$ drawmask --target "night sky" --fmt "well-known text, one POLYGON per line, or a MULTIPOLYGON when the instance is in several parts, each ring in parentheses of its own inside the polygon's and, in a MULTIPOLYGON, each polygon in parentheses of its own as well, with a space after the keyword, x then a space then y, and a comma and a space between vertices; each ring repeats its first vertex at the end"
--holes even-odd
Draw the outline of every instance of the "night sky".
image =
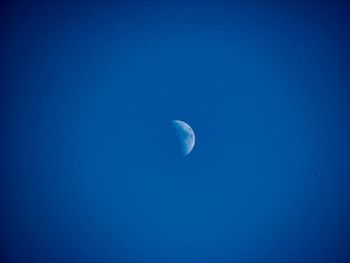
POLYGON ((350 263, 350 5, 342 4, 257 1, 146 2, 126 0, 94 2, 0 2, 0 110, 1 114, 0 227, 0 262, 105 262, 128 263, 339 262, 350 263), (196 134, 196 146, 186 158, 179 154, 179 142, 172 125, 174 118, 189 123, 196 134))

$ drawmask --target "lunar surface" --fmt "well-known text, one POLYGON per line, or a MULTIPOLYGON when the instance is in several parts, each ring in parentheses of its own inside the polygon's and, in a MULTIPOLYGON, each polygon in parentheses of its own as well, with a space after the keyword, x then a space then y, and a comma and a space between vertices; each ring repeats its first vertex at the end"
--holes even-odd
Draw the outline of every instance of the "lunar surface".
POLYGON ((193 131, 191 127, 186 123, 182 121, 178 120, 173 120, 172 122, 176 130, 181 146, 181 151, 183 155, 183 156, 187 156, 192 150, 195 144, 195 136, 193 131))

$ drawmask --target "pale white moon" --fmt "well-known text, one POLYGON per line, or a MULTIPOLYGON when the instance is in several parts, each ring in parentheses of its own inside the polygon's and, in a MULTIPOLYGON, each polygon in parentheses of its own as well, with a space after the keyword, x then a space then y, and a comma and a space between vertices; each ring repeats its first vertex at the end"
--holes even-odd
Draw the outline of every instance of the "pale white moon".
POLYGON ((192 150, 195 144, 195 135, 192 129, 188 124, 183 121, 177 120, 173 120, 172 122, 176 130, 179 137, 181 146, 182 154, 185 156, 187 156, 192 150))

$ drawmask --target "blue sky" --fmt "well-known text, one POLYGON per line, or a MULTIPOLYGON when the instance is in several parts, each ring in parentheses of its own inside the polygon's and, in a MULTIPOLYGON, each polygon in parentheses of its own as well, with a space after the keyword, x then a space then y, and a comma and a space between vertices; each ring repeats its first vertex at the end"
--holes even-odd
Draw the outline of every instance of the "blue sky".
POLYGON ((245 4, 213 3, 142 3, 126 1, 117 3, 61 4, 56 3, 19 5, 3 3, 1 58, 3 136, 4 142, 2 188, 2 256, 5 262, 275 262, 348 262, 350 257, 348 249, 350 229, 349 192, 350 179, 349 106, 349 52, 348 5, 253 2, 245 4), (178 145, 171 123, 175 118, 188 122, 196 133, 196 144, 191 154, 183 159, 178 153, 178 145))

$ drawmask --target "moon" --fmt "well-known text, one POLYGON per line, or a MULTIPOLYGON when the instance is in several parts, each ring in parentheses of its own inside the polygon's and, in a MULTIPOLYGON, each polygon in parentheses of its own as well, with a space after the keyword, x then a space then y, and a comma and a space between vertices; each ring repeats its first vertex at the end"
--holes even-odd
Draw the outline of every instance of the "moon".
POLYGON ((180 141, 181 147, 181 151, 183 155, 183 156, 187 156, 193 149, 195 144, 195 135, 192 129, 186 122, 179 120, 173 120, 172 123, 176 130, 176 132, 180 141))

